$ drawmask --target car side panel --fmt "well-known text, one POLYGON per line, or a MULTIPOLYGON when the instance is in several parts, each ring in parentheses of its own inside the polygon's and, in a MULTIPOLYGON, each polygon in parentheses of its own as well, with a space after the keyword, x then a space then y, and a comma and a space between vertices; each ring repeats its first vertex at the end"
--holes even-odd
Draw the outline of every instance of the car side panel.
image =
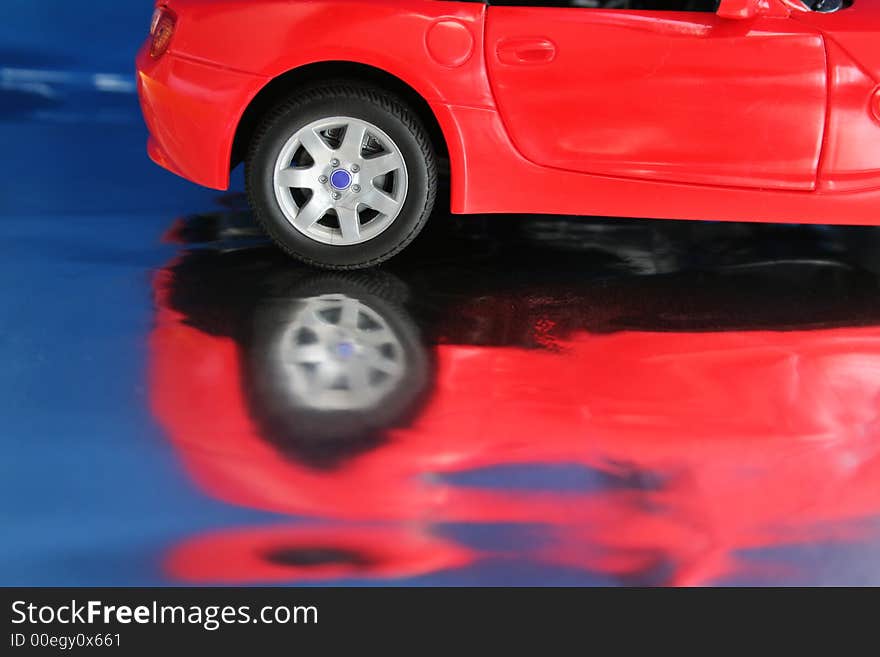
POLYGON ((788 18, 764 17, 746 21, 730 20, 702 12, 604 10, 575 7, 491 7, 488 11, 486 44, 488 72, 502 119, 519 151, 532 162, 564 170, 685 183, 783 189, 811 190, 815 187, 827 106, 825 53, 820 33, 788 18), (523 49, 523 60, 507 53, 507 44, 529 37, 545 39, 554 53, 542 60, 523 49))
POLYGON ((453 113, 468 154, 465 185, 459 196, 453 196, 453 212, 472 213, 526 213, 639 217, 650 218, 864 225, 880 225, 880 188, 845 194, 818 191, 810 192, 749 189, 745 188, 702 186, 583 174, 539 166, 525 159, 512 145, 498 113, 492 110, 473 108, 454 108, 453 113))
POLYGON ((835 41, 828 39, 827 44, 830 84, 830 96, 827 134, 819 176, 820 189, 839 192, 861 190, 880 187, 880 89, 874 79, 845 52, 835 41), (873 96, 874 106, 867 102, 873 96))

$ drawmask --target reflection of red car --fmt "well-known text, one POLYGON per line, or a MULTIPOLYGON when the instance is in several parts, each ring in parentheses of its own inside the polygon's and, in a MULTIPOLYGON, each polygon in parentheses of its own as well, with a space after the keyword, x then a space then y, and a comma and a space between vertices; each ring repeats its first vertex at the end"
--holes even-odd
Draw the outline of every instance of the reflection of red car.
MULTIPOLYGON (((880 330, 875 326, 835 327, 830 323, 803 330, 628 330, 594 333, 576 325, 606 311, 618 296, 609 282, 600 283, 609 307, 583 305, 590 288, 555 301, 536 293, 545 310, 534 318, 521 311, 514 297, 476 292, 474 302, 496 326, 517 337, 524 321, 538 338, 530 348, 474 344, 469 323, 460 333, 448 328, 429 358, 412 353, 411 319, 400 303, 384 304, 379 274, 357 280, 318 276, 290 286, 260 284, 274 277, 271 270, 259 274, 253 258, 218 257, 217 272, 226 267, 244 295, 267 295, 254 312, 233 313, 244 326, 275 326, 275 331, 254 330, 245 339, 211 306, 199 311, 215 323, 210 330, 173 307, 171 300, 197 270, 176 266, 158 280, 159 314, 151 345, 153 407, 195 482, 214 497, 247 507, 341 522, 388 523, 417 528, 446 523, 509 523, 544 526, 554 540, 531 548, 509 547, 511 554, 623 577, 670 563, 665 582, 701 583, 745 572, 737 551, 821 540, 859 540, 861 520, 880 514, 880 330), (361 395, 347 382, 330 397, 300 390, 302 381, 252 354, 271 354, 279 363, 300 362, 290 345, 303 321, 343 298, 356 301, 360 315, 393 334, 408 376, 389 388, 387 378, 361 395), (574 487, 492 486, 485 476, 518 468, 575 475, 574 487), (397 409, 374 428, 382 437, 350 450, 345 433, 365 407, 397 409), (303 425, 326 428, 312 434, 337 460, 284 445, 297 439, 303 425)), ((252 580, 309 579, 301 564, 284 571, 278 563, 258 565, 267 545, 287 542, 290 553, 358 554, 346 530, 335 525, 315 539, 294 534, 265 537, 261 530, 196 539, 171 557, 174 576, 205 581, 248 579, 240 573, 223 576, 222 564, 248 553, 252 580)), ((349 335, 325 353, 302 360, 317 374, 326 358, 333 372, 352 372, 347 356, 358 351, 358 334, 349 335)), ((425 560, 446 568, 478 557, 406 532, 413 544, 426 547, 425 560)), ((318 565, 327 577, 380 574, 358 564, 374 561, 356 556, 318 565)), ((211 258, 189 255, 212 276, 211 258)), ((224 302, 240 298, 235 288, 222 286, 224 302)), ((410 570, 410 556, 399 555, 401 576, 410 570)), ((337 315, 326 314, 331 325, 342 323, 345 305, 337 315)), ((448 315, 466 317, 474 308, 461 307, 448 315)), ((300 276, 280 269, 282 281, 300 276)), ((308 340, 309 354, 323 342, 308 340)))
POLYGON ((318 581, 349 578, 392 578, 413 577, 444 569, 467 566, 474 558, 470 550, 411 528, 404 529, 373 526, 354 528, 285 526, 264 528, 237 530, 197 537, 177 547, 167 561, 167 571, 177 581, 200 583, 208 582, 238 584, 260 582, 318 581))
POLYGON ((138 58, 140 95, 151 134, 149 153, 156 162, 200 184, 226 189, 231 166, 244 159, 251 203, 264 228, 290 253, 309 262, 339 268, 366 266, 391 257, 413 239, 429 216, 437 193, 438 159, 449 157, 452 212, 542 212, 676 218, 874 224, 880 205, 880 8, 866 0, 559 0, 442 1, 427 0, 160 0, 150 39, 138 58))

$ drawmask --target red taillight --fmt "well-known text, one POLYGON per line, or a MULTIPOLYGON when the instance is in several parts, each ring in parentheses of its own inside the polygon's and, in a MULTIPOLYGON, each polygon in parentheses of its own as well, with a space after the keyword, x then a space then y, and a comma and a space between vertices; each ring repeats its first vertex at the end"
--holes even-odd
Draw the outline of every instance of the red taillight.
POLYGON ((170 44, 174 31, 176 23, 176 17, 170 10, 165 7, 160 7, 155 10, 152 21, 150 33, 151 37, 151 56, 154 58, 159 58, 166 52, 170 44))

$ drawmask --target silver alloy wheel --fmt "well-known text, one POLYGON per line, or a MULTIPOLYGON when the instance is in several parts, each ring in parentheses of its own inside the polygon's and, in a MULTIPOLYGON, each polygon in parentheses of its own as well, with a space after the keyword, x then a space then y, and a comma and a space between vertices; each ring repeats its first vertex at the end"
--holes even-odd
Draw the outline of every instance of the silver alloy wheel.
POLYGON ((287 376, 286 387, 299 405, 318 411, 354 411, 374 408, 400 384, 407 367, 405 353, 398 339, 381 315, 357 299, 341 294, 330 294, 302 299, 276 347, 279 351, 275 353, 287 376))
POLYGON ((355 245, 373 239, 389 227, 398 216, 406 199, 408 180, 406 165, 401 151, 387 134, 371 123, 351 117, 330 117, 309 123, 291 136, 279 153, 274 170, 274 186, 276 198, 285 217, 297 230, 317 242, 339 246, 355 245))

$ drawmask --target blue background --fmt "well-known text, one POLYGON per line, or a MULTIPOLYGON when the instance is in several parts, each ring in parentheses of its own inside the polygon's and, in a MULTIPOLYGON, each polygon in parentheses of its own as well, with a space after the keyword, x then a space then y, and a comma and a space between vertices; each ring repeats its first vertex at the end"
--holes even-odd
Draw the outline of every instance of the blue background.
POLYGON ((144 152, 146 136, 134 91, 133 59, 148 30, 153 3, 133 0, 95 0, 85 3, 50 0, 5 0, 0 28, 0 141, 4 148, 0 194, 0 299, 0 411, 3 454, 0 464, 3 540, 0 544, 0 582, 4 585, 99 585, 163 583, 158 562, 176 541, 206 528, 262 521, 269 515, 228 507, 199 494, 180 469, 172 451, 149 414, 145 394, 145 340, 152 323, 150 274, 172 257, 175 249, 161 244, 160 237, 177 215, 212 206, 216 194, 184 182, 150 163, 144 152), (100 92, 93 83, 95 73, 115 75, 129 84, 124 92, 100 92))
POLYGON ((75 70, 129 73, 133 71, 133 56, 148 31, 153 8, 153 2, 141 0, 92 0, 88 2, 78 2, 70 0, 3 0, 3 19, 0 23, 0 53, 6 65, 20 66, 51 65, 75 70))

